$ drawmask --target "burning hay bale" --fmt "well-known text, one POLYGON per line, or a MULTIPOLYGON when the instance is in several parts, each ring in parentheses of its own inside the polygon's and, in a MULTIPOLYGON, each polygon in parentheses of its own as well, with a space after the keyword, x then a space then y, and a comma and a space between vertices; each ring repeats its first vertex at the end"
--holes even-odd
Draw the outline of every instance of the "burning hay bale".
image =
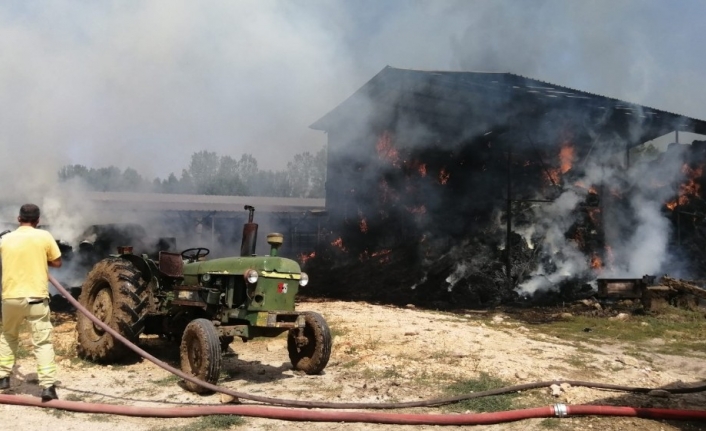
MULTIPOLYGON (((700 145, 674 156, 674 149, 633 172, 612 169, 609 176, 598 181, 589 172, 575 171, 568 163, 567 150, 560 151, 561 169, 531 169, 531 164, 516 162, 517 175, 527 179, 520 190, 541 192, 548 200, 514 200, 503 209, 497 200, 458 202, 455 180, 460 173, 433 163, 408 163, 410 169, 400 169, 404 160, 415 160, 414 153, 390 149, 394 142, 390 134, 386 133, 380 138, 383 157, 390 171, 380 181, 379 193, 355 197, 357 212, 331 231, 341 235, 324 244, 310 264, 320 268, 345 268, 345 283, 341 284, 340 273, 324 270, 322 291, 333 296, 351 296, 405 303, 411 301, 459 308, 489 306, 516 301, 520 296, 535 295, 538 302, 565 301, 590 296, 593 292, 589 283, 599 277, 628 272, 648 273, 671 263, 664 256, 691 255, 685 260, 694 275, 698 266, 706 266, 706 229, 703 216, 706 212, 706 202, 698 195, 686 195, 686 191, 700 192, 701 188, 694 186, 655 186, 645 172, 660 171, 657 167, 687 160, 692 165, 706 161, 700 145), (445 172, 443 185, 436 176, 432 182, 439 190, 434 201, 423 203, 420 199, 431 185, 424 180, 430 171, 445 172), (677 206, 672 208, 667 199, 678 189, 677 206), (659 253, 656 262, 649 253, 659 253)), ((702 179, 683 175, 700 173, 703 169, 689 168, 672 175, 674 183, 698 184, 702 179)), ((487 175, 480 171, 465 175, 487 175)), ((668 177, 657 177, 666 184, 668 177)))
POLYGON ((706 144, 697 142, 690 146, 673 145, 664 153, 644 149, 646 142, 692 124, 648 108, 506 74, 424 72, 386 68, 349 99, 312 126, 329 134, 329 162, 326 198, 333 238, 322 245, 311 264, 324 269, 322 292, 345 291, 407 303, 410 299, 453 306, 491 305, 534 295, 546 298, 586 297, 598 277, 668 273, 700 278, 706 267, 706 235, 703 166, 706 159, 706 144), (329 268, 345 268, 346 281, 329 268), (364 273, 376 276, 362 281, 364 273), (330 287, 343 282, 346 287, 330 287))

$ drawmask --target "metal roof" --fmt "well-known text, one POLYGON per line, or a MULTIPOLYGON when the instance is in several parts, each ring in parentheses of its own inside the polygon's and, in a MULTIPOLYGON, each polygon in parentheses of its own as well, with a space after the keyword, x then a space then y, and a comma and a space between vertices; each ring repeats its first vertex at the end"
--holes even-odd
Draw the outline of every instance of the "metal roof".
POLYGON ((426 97, 437 101, 441 98, 462 107, 464 100, 475 99, 492 100, 492 106, 499 107, 521 100, 526 106, 524 113, 535 116, 539 113, 567 109, 589 111, 609 117, 606 125, 629 121, 640 125, 644 130, 639 138, 646 141, 676 130, 706 134, 706 122, 685 116, 617 99, 557 85, 511 73, 428 71, 395 68, 387 66, 347 99, 310 126, 315 130, 329 131, 348 119, 356 109, 361 109, 365 100, 380 104, 409 109, 410 102, 416 105, 412 109, 423 109, 418 99, 409 98, 410 94, 426 97))
POLYGON ((300 212, 325 208, 325 199, 290 198, 274 197, 233 196, 175 194, 116 192, 87 192, 85 198, 89 201, 105 209, 137 210, 142 211, 188 211, 211 212, 236 212, 243 213, 245 205, 251 205, 259 212, 300 212))

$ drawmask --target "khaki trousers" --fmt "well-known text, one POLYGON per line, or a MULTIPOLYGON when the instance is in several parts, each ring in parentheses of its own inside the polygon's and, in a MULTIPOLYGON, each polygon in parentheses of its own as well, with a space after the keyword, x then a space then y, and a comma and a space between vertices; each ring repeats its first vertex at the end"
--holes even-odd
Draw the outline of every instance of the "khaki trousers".
POLYGON ((54 385, 56 380, 57 369, 54 350, 52 343, 52 335, 53 327, 50 321, 50 310, 47 299, 35 304, 29 304, 25 298, 16 299, 2 299, 2 332, 0 336, 0 379, 9 376, 14 365, 19 343, 19 332, 20 326, 25 320, 30 324, 32 341, 37 365, 37 372, 40 386, 47 387, 54 385))

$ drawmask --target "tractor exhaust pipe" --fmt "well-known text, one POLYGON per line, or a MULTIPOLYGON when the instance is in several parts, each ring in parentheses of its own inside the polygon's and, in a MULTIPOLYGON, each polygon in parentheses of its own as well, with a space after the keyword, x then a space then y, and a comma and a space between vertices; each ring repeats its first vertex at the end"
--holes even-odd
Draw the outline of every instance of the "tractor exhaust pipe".
POLYGON ((258 224, 253 223, 254 207, 249 205, 245 205, 244 209, 249 211, 248 222, 244 224, 240 256, 254 256, 256 253, 256 246, 257 238, 258 224))

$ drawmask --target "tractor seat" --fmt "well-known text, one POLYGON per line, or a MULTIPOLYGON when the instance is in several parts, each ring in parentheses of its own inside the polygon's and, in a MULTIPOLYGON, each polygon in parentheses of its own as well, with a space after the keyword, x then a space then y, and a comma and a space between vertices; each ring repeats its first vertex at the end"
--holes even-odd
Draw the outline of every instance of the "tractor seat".
POLYGON ((164 276, 175 279, 184 279, 183 270, 184 264, 183 259, 180 253, 173 253, 160 250, 158 260, 159 270, 164 276))

